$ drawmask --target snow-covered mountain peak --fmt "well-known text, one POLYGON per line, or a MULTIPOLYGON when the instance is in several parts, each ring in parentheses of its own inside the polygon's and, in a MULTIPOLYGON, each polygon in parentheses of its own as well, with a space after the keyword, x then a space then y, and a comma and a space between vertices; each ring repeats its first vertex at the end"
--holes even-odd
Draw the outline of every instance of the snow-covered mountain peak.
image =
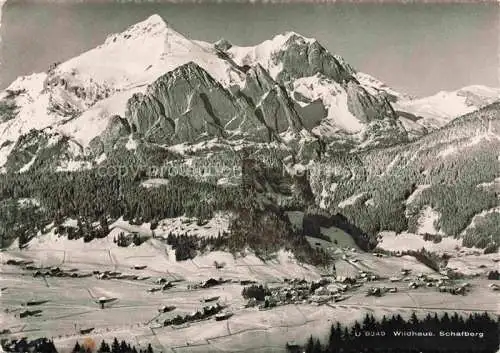
POLYGON ((141 22, 130 27, 123 32, 109 36, 103 44, 61 64, 54 69, 51 76, 56 83, 63 83, 66 87, 91 87, 95 90, 109 91, 100 98, 105 98, 114 92, 135 88, 149 84, 166 72, 170 71, 190 61, 194 61, 203 68, 210 72, 218 81, 224 84, 238 80, 238 75, 232 72, 230 64, 217 57, 215 50, 208 45, 187 38, 173 29, 159 15, 154 15, 141 22))
POLYGON ((184 47, 190 41, 168 27, 161 17, 154 15, 144 21, 130 27, 122 33, 109 36, 103 44, 61 64, 54 70, 54 76, 61 76, 73 83, 80 80, 89 83, 93 82, 105 85, 116 90, 124 89, 134 85, 149 83, 155 78, 155 68, 159 68, 162 58, 168 50, 179 50, 179 47, 184 47))
POLYGON ((389 100, 393 102, 400 100, 408 100, 416 98, 405 93, 397 91, 390 87, 385 83, 374 77, 366 73, 360 72, 356 72, 354 75, 357 80, 361 84, 367 89, 374 93, 379 92, 385 92, 389 100))
POLYGON ((500 88, 495 88, 489 87, 482 85, 470 85, 457 90, 457 95, 461 96, 466 97, 466 104, 470 106, 476 106, 478 107, 487 105, 492 103, 500 99, 500 88))
POLYGON ((297 42, 311 44, 317 41, 315 40, 317 39, 310 38, 293 31, 286 31, 285 33, 279 34, 272 39, 271 41, 273 41, 276 45, 280 45, 281 49, 284 46, 293 42, 297 42))
POLYGON ((275 61, 276 54, 287 50, 290 45, 295 44, 307 46, 317 41, 314 39, 308 38, 292 31, 290 31, 276 35, 272 39, 266 40, 261 43, 254 46, 232 46, 228 49, 228 53, 238 64, 252 66, 259 64, 269 71, 274 80, 281 70, 281 66, 277 63, 275 61))
POLYGON ((153 14, 142 22, 139 22, 131 26, 125 33, 133 35, 134 34, 138 35, 146 33, 149 35, 156 33, 161 33, 169 27, 166 21, 162 17, 157 14, 153 14))
POLYGON ((142 38, 146 36, 148 37, 152 37, 156 36, 163 37, 169 29, 167 24, 159 15, 155 14, 145 20, 129 27, 128 29, 121 33, 108 36, 104 44, 105 45, 111 45, 119 41, 142 38))
POLYGON ((204 45, 186 38, 167 25, 160 16, 154 15, 145 20, 132 26, 121 33, 109 36, 103 44, 65 62, 52 65, 48 72, 19 78, 0 94, 0 100, 5 100, 12 108, 13 119, 8 116, 0 119, 0 151, 0 165, 4 164, 17 138, 32 129, 40 129, 50 126, 56 126, 60 131, 78 139, 85 146, 107 126, 107 120, 114 115, 123 116, 127 100, 135 93, 144 92, 147 86, 166 73, 192 61, 208 72, 216 80, 225 85, 235 82, 239 83, 241 73, 236 70, 227 62, 217 56, 215 49, 208 44, 204 45))

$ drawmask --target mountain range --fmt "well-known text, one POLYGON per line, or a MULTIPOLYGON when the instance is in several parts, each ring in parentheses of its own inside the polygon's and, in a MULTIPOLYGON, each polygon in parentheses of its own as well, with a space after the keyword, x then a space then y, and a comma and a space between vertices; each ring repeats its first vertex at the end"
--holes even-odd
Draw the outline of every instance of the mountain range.
MULTIPOLYGON (((453 92, 440 92, 431 97, 417 98, 396 91, 377 79, 350 66, 342 57, 332 54, 317 41, 293 32, 280 34, 255 46, 241 47, 222 39, 214 43, 191 40, 174 30, 157 14, 117 34, 110 35, 103 44, 63 63, 54 63, 46 72, 20 77, 0 94, 0 165, 4 174, 51 172, 77 172, 117 163, 126 156, 140 160, 143 165, 196 165, 200 168, 217 167, 212 177, 218 186, 234 185, 219 166, 235 167, 234 152, 247 150, 267 163, 283 161, 288 174, 295 178, 306 173, 302 179, 294 182, 291 193, 302 190, 293 200, 304 207, 322 209, 332 213, 341 213, 364 234, 374 237, 383 230, 419 232, 423 217, 435 218, 435 233, 458 236, 471 230, 475 217, 489 218, 488 228, 499 220, 489 214, 498 214, 498 186, 500 150, 499 111, 500 89, 481 86, 469 86, 453 92)), ((290 181, 257 176, 259 188, 281 206, 285 205, 278 184, 290 181)), ((482 248, 499 242, 496 236, 481 237, 482 248)), ((189 172, 195 180, 207 180, 205 173, 189 172)))

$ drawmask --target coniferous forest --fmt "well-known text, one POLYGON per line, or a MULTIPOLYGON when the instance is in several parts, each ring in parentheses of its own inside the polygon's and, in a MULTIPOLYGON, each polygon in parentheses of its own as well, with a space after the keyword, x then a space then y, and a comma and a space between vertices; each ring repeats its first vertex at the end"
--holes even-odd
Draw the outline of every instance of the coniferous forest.
POLYGON ((305 210, 318 203, 313 194, 320 195, 323 187, 335 182, 336 190, 324 200, 329 218, 338 218, 334 225, 348 231, 362 249, 372 250, 377 233, 386 230, 415 232, 422 208, 429 204, 442 215, 439 226, 447 236, 457 236, 464 230, 464 245, 482 248, 494 253, 498 247, 498 213, 486 213, 474 222, 475 226, 467 228, 474 216, 498 206, 498 194, 492 189, 480 188, 476 186, 495 179, 499 171, 495 152, 482 149, 473 152, 477 158, 458 158, 451 162, 439 160, 426 176, 422 176, 421 165, 436 160, 425 155, 418 164, 410 163, 397 168, 397 175, 379 175, 379 165, 389 164, 390 160, 384 160, 400 152, 398 148, 384 157, 384 150, 357 155, 337 155, 323 161, 310 176, 299 182, 282 171, 283 167, 269 166, 266 158, 276 157, 279 151, 268 151, 266 155, 241 161, 242 187, 231 185, 221 186, 197 177, 165 174, 153 176, 168 179, 168 183, 150 189, 140 186, 150 175, 151 155, 145 159, 122 151, 100 168, 67 172, 57 172, 50 169, 34 167, 24 173, 9 173, 0 175, 0 246, 5 247, 18 237, 21 246, 37 234, 46 230, 47 225, 53 224, 65 234, 62 225, 66 219, 77 219, 79 228, 68 229, 67 234, 71 239, 82 237, 87 241, 106 235, 108 225, 120 217, 134 224, 150 223, 155 224, 162 219, 182 216, 195 217, 203 221, 211 218, 217 210, 231 210, 249 217, 238 224, 261 222, 264 218, 257 214, 262 205, 262 193, 273 194, 287 200, 285 205, 274 202, 275 210, 305 210), (355 171, 352 178, 335 177, 331 180, 325 173, 336 165, 347 166, 355 171), (406 200, 415 191, 417 185, 430 184, 412 204, 404 206, 406 200), (340 209, 336 205, 355 194, 361 195, 355 202, 340 209), (243 191, 250 184, 261 188, 255 192, 243 191), (125 171, 116 166, 127 166, 125 171))
MULTIPOLYGON (((149 353, 153 353, 154 351, 150 343, 145 349, 138 349, 133 345, 122 340, 121 342, 115 337, 113 341, 109 343, 104 340, 102 340, 98 348, 93 340, 89 338, 81 342, 77 341, 70 353, 149 353)), ((11 343, 2 342, 2 347, 5 352, 26 353, 58 353, 58 351, 54 345, 53 341, 43 338, 31 341, 29 341, 24 338, 22 339, 9 342, 11 343)))
MULTIPOLYGON (((299 260, 315 264, 325 264, 329 257, 318 249, 312 248, 303 236, 293 230, 287 217, 282 210, 271 204, 260 205, 258 192, 246 184, 241 187, 224 187, 183 176, 171 176, 167 185, 144 189, 141 184, 148 176, 139 172, 132 174, 105 173, 96 169, 70 172, 30 172, 12 175, 8 174, 0 175, 0 241, 2 247, 8 246, 18 236, 20 248, 40 232, 46 233, 50 226, 55 226, 57 235, 74 239, 82 238, 87 242, 107 236, 111 224, 121 217, 132 224, 151 223, 152 228, 162 219, 184 216, 197 218, 201 222, 210 219, 216 211, 231 211, 238 215, 230 226, 230 235, 210 240, 212 248, 223 248, 234 253, 248 246, 252 247, 259 256, 265 257, 281 248, 293 251, 299 260), (68 226, 64 224, 67 219, 76 220, 77 226, 68 226)), ((170 236, 168 243, 175 246, 177 260, 184 260, 194 257, 197 251, 202 251, 210 245, 180 234, 170 236)), ((127 239, 119 236, 116 240, 117 246, 140 245, 142 239, 127 239)))
POLYGON ((384 315, 382 319, 376 320, 372 314, 367 314, 361 323, 357 321, 352 325, 346 326, 338 322, 332 325, 329 336, 326 341, 322 341, 317 337, 311 336, 304 347, 288 344, 286 349, 290 352, 321 353, 376 353, 410 353, 421 352, 432 353, 436 352, 491 353, 497 352, 499 345, 499 328, 500 318, 494 319, 486 313, 475 313, 465 317, 455 313, 451 315, 445 312, 442 316, 428 314, 423 318, 419 318, 414 312, 408 320, 403 319, 399 314, 388 318, 384 315))

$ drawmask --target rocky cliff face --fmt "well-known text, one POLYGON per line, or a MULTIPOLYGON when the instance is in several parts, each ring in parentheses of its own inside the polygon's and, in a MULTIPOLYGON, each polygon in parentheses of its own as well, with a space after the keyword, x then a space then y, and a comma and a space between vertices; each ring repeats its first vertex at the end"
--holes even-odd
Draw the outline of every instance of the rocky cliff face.
MULTIPOLYGON (((269 137, 268 129, 273 131, 272 121, 265 121, 266 114, 259 115, 255 110, 255 100, 260 99, 264 91, 257 78, 252 82, 255 86, 248 86, 247 94, 243 93, 234 95, 227 90, 204 70, 194 63, 190 62, 164 75, 149 86, 145 94, 136 94, 128 101, 126 117, 133 131, 147 138, 163 144, 176 144, 186 142, 196 142, 202 138, 225 137, 248 137, 257 141, 266 141, 269 137)), ((277 124, 275 120, 275 129, 277 124)))
POLYGON ((17 141, 8 157, 5 166, 7 172, 23 172, 32 169, 44 169, 49 170, 59 167, 63 169, 66 164, 81 153, 81 148, 67 137, 49 129, 43 130, 32 130, 28 133, 21 136, 17 141))
POLYGON ((294 34, 285 42, 286 50, 279 51, 271 57, 275 65, 281 65, 282 68, 277 77, 277 81, 284 82, 303 77, 309 77, 317 74, 321 74, 339 83, 352 79, 353 71, 351 67, 345 65, 316 41, 307 41, 301 36, 294 34))
POLYGON ((371 94, 359 84, 353 81, 346 83, 347 101, 349 111, 363 123, 367 123, 376 120, 381 120, 385 118, 394 120, 397 118, 390 104, 385 97, 371 94))
POLYGON ((120 140, 128 139, 128 136, 132 133, 132 129, 128 121, 118 115, 114 115, 109 121, 105 129, 101 135, 91 140, 90 144, 90 148, 93 155, 99 156, 103 153, 110 153, 117 145, 120 140))
MULTIPOLYGON (((255 76, 262 77, 261 72, 265 71, 268 77, 264 80, 258 80, 265 85, 273 78, 278 83, 287 89, 289 95, 301 109, 314 102, 315 109, 310 109, 300 114, 303 122, 310 130, 318 126, 323 138, 329 140, 334 138, 337 131, 350 133, 362 131, 363 126, 374 120, 396 120, 397 118, 385 94, 380 93, 373 90, 369 91, 358 81, 355 70, 341 57, 331 54, 315 40, 290 32, 276 37, 255 47, 238 47, 230 45, 218 45, 219 50, 226 50, 227 55, 235 62, 242 66, 248 66, 257 65, 259 72, 247 76, 247 80, 255 81, 255 76), (327 112, 322 112, 318 103, 322 103, 327 112), (305 84, 305 89, 297 90, 297 85, 305 84)), ((365 137, 366 133, 356 137, 365 137)))
POLYGON ((8 91, 3 99, 0 100, 0 123, 4 123, 11 120, 16 118, 19 108, 16 103, 15 97, 23 92, 17 91, 8 91))
POLYGON ((245 138, 258 142, 268 142, 278 139, 279 134, 289 131, 297 132, 304 128, 301 119, 285 89, 275 82, 260 65, 250 68, 246 75, 245 85, 240 89, 227 90, 196 63, 190 62, 164 75, 150 85, 144 94, 136 94, 128 100, 125 117, 133 132, 151 141, 163 144, 193 143, 204 139, 217 137, 224 138, 245 138))
POLYGON ((273 80, 267 71, 259 64, 258 64, 253 67, 249 67, 248 71, 246 73, 245 82, 244 87, 240 90, 246 97, 250 98, 253 105, 256 106, 262 99, 265 94, 273 89, 277 84, 277 82, 273 80))
POLYGON ((134 132, 160 143, 172 144, 186 142, 195 142, 200 136, 205 134, 211 137, 224 135, 226 125, 230 130, 243 123, 246 112, 240 109, 227 91, 206 72, 194 63, 190 62, 162 76, 149 86, 145 94, 136 94, 128 101, 127 106, 126 118, 134 132), (231 126, 227 126, 232 121, 231 126))

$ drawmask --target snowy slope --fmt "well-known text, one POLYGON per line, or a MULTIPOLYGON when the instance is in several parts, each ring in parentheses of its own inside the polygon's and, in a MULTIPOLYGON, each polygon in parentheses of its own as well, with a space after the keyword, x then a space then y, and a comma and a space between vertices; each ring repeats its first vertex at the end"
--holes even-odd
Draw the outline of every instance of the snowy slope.
POLYGON ((228 51, 235 62, 242 66, 245 65, 253 66, 259 64, 268 71, 272 78, 276 79, 282 68, 279 62, 273 61, 273 56, 280 51, 286 50, 286 43, 294 37, 301 39, 306 43, 311 43, 315 41, 314 39, 304 37, 294 32, 290 31, 278 35, 255 46, 232 46, 228 51))
POLYGON ((396 100, 409 100, 413 98, 411 96, 401 92, 399 92, 390 87, 385 83, 374 77, 366 73, 360 72, 356 72, 354 75, 361 85, 373 92, 385 92, 389 97, 391 101, 396 100))
POLYGON ((192 60, 206 70, 216 79, 227 84, 231 81, 239 78, 237 74, 231 71, 230 65, 217 57, 214 49, 210 50, 208 45, 202 46, 197 42, 188 39, 174 30, 158 15, 153 15, 144 21, 134 25, 122 33, 109 36, 104 44, 58 66, 56 70, 56 75, 63 75, 71 80, 81 81, 87 84, 94 82, 111 87, 117 90, 121 90, 148 84, 165 73, 192 60), (77 72, 70 78, 68 73, 77 72))
POLYGON ((299 93, 313 101, 320 99, 323 103, 328 112, 327 116, 320 125, 312 130, 319 135, 329 134, 332 135, 336 133, 340 130, 349 133, 355 133, 360 132, 363 128, 363 124, 349 111, 347 103, 347 94, 344 88, 339 84, 319 74, 311 77, 300 78, 293 82, 293 91, 299 93))
POLYGON ((111 118, 116 115, 124 116, 126 109, 126 105, 128 100, 133 94, 143 92, 147 86, 140 86, 116 93, 109 97, 98 102, 75 119, 69 122, 59 126, 59 130, 65 134, 71 136, 83 146, 87 147, 92 139, 102 134, 102 133, 107 126, 111 118))
POLYGON ((445 125, 455 118, 474 111, 484 106, 492 103, 500 99, 500 88, 493 88, 477 85, 465 87, 455 91, 442 91, 432 96, 413 100, 400 100, 392 104, 396 111, 409 113, 419 118, 416 122, 420 125, 430 129, 434 129, 439 128, 445 125))
MULTIPOLYGON (((31 129, 40 129, 52 125, 57 121, 57 117, 47 112, 47 108, 49 103, 49 95, 43 92, 43 84, 47 76, 45 73, 40 73, 18 78, 4 92, 0 93, 0 99, 4 99, 8 94, 9 91, 21 91, 23 92, 13 99, 18 108, 17 117, 12 120, 8 120, 2 123, 0 120, 0 146, 7 141, 14 143, 20 135, 27 132, 31 129)), ((13 146, 13 143, 9 146, 5 147, 0 147, 0 165, 4 164, 9 153, 13 146)))
MULTIPOLYGON (((19 78, 14 82, 0 95, 0 99, 4 98, 8 91, 23 91, 15 100, 16 104, 20 108, 16 119, 0 124, 0 145, 7 140, 15 142, 18 137, 32 129, 40 129, 50 126, 58 126, 60 131, 75 138, 82 146, 87 146, 91 139, 102 132, 113 115, 123 116, 127 100, 135 93, 143 92, 149 84, 162 75, 188 62, 193 61, 209 72, 213 77, 225 86, 241 82, 240 73, 227 62, 219 58, 211 45, 189 40, 168 26, 159 15, 153 15, 144 21, 132 26, 122 33, 109 36, 103 44, 76 57, 58 65, 47 72, 19 78), (78 117, 74 120, 69 112, 75 112, 78 117)), ((0 150, 0 165, 4 164, 12 146, 0 150)))

